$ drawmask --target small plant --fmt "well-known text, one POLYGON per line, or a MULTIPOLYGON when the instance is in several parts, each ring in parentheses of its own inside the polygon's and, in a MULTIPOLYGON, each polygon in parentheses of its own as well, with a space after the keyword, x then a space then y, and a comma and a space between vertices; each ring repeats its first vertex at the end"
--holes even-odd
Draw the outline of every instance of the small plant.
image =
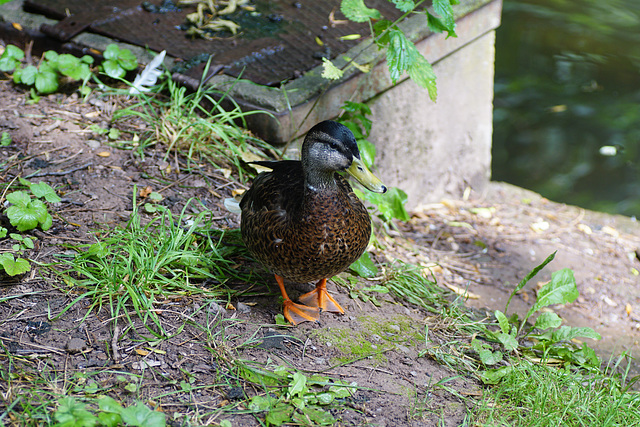
POLYGON ((246 380, 266 388, 266 392, 252 397, 247 404, 248 409, 257 413, 265 413, 266 425, 279 426, 286 424, 327 426, 336 424, 336 420, 328 409, 337 400, 350 397, 355 384, 348 384, 319 375, 308 377, 298 372, 291 373, 283 366, 279 366, 273 370, 269 370, 256 366, 253 362, 240 360, 236 360, 239 375, 246 380))
MULTIPOLYGON (((86 89, 86 83, 92 78, 96 77, 91 67, 95 61, 91 56, 85 55, 79 58, 70 54, 59 54, 54 51, 46 51, 41 61, 37 66, 31 64, 21 68, 21 62, 25 56, 24 52, 16 46, 8 45, 0 58, 0 71, 13 72, 13 79, 14 83, 32 87, 32 102, 39 99, 38 94, 49 94, 57 91, 63 79, 72 82, 82 82, 82 89, 86 89)), ((134 55, 127 49, 120 49, 116 44, 110 44, 103 54, 105 59, 99 68, 108 76, 114 78, 121 78, 125 76, 126 72, 137 68, 138 64, 134 55)))
POLYGON ((0 71, 6 72, 10 73, 20 66, 22 60, 25 56, 24 52, 19 48, 13 45, 7 45, 4 51, 0 57, 0 71))
MULTIPOLYGON (((43 182, 35 184, 21 178, 21 183, 29 188, 31 192, 21 191, 15 191, 6 195, 6 200, 11 204, 5 212, 11 224, 20 232, 28 231, 39 227, 43 230, 48 230, 52 224, 52 218, 47 209, 46 205, 41 198, 53 204, 61 200, 49 185, 43 182)), ((27 250, 34 248, 33 238, 16 233, 10 233, 9 237, 17 242, 12 247, 13 253, 0 253, 0 270, 11 276, 22 274, 30 270, 29 260, 19 257, 27 250)), ((0 225, 0 239, 7 236, 8 230, 0 225)))
POLYGON ((105 74, 112 78, 120 79, 125 76, 127 71, 135 70, 138 66, 136 58, 130 50, 120 48, 114 44, 109 44, 103 54, 105 61, 100 65, 105 74))
POLYGON ((95 399, 88 399, 92 403, 97 403, 99 409, 93 412, 88 409, 88 405, 77 400, 71 397, 67 397, 60 399, 58 408, 54 414, 54 417, 58 423, 55 427, 92 427, 98 425, 110 427, 115 427, 121 425, 147 427, 163 427, 166 425, 165 414, 152 410, 140 402, 126 408, 113 399, 107 396, 103 396, 95 399))
MULTIPOLYGON (((597 339, 602 338, 593 329, 586 327, 577 327, 561 326, 563 320, 554 312, 542 312, 532 326, 526 323, 533 314, 550 305, 572 303, 578 296, 573 272, 568 268, 552 273, 551 280, 540 288, 536 301, 521 321, 514 315, 509 318, 501 311, 496 310, 495 315, 499 327, 497 331, 487 330, 488 338, 499 343, 503 350, 494 351, 492 346, 477 339, 472 342, 472 348, 477 352, 484 366, 493 366, 500 362, 506 353, 518 353, 528 357, 532 360, 546 361, 552 358, 569 366, 573 365, 590 369, 599 369, 600 361, 594 351, 584 343, 580 347, 571 340, 579 337, 597 339), (524 340, 533 341, 533 346, 524 346, 519 343, 524 340)), ((509 365, 498 369, 489 369, 480 374, 482 379, 486 384, 495 384, 513 368, 509 365)), ((505 307, 506 312, 512 297, 525 286, 527 282, 531 279, 555 257, 555 251, 541 264, 532 270, 514 289, 505 307)))
POLYGON ((65 77, 72 81, 80 81, 87 82, 92 75, 90 67, 94 60, 89 54, 79 58, 69 54, 59 54, 54 51, 48 51, 44 53, 43 60, 37 68, 35 65, 28 65, 23 68, 17 68, 13 75, 14 82, 18 84, 23 84, 27 86, 34 86, 37 92, 41 94, 47 94, 55 92, 58 90, 61 78, 65 77))
POLYGON ((10 134, 7 132, 2 132, 1 136, 0 137, 0 146, 1 146, 5 147, 10 145, 12 143, 12 139, 10 134))
MULTIPOLYGON (((435 79, 435 75, 430 64, 397 25, 410 14, 423 13, 427 16, 429 29, 434 32, 440 33, 446 31, 448 35, 456 37, 453 10, 451 5, 458 2, 454 0, 433 0, 433 14, 426 7, 419 10, 424 1, 393 1, 397 8, 404 14, 394 22, 382 18, 379 10, 366 7, 363 0, 342 0, 341 5, 341 12, 351 21, 369 23, 373 41, 380 49, 387 48, 387 65, 394 85, 406 71, 412 80, 422 87, 426 88, 431 99, 435 100, 437 95, 435 79)), ((340 79, 344 72, 326 57, 323 61, 324 70, 322 76, 328 79, 340 79)), ((368 71, 368 67, 356 63, 353 59, 344 57, 348 64, 344 67, 354 66, 363 71, 368 71)))

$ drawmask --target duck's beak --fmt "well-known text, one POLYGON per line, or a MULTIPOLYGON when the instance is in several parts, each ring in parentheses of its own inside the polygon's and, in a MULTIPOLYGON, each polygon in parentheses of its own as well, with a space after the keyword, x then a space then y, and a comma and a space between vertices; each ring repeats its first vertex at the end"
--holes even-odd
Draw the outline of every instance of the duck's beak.
POLYGON ((378 193, 384 193, 387 191, 387 187, 374 175, 370 172, 363 162, 359 159, 354 157, 351 165, 346 171, 360 182, 364 186, 369 190, 378 193))

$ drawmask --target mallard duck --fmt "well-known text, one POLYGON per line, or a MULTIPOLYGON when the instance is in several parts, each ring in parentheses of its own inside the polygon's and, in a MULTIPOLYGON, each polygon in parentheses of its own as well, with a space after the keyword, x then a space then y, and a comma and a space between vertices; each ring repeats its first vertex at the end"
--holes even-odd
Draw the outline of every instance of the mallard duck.
POLYGON ((274 274, 284 300, 284 316, 292 324, 319 319, 319 310, 341 313, 345 311, 326 290, 326 279, 345 270, 362 255, 369 243, 371 232, 371 220, 369 214, 344 177, 336 172, 345 171, 353 176, 369 190, 383 194, 387 188, 363 164, 353 133, 345 126, 333 121, 322 121, 308 132, 302 145, 300 161, 263 161, 255 163, 272 170, 258 175, 240 202, 242 237, 250 253, 274 274), (299 298, 302 304, 296 304, 287 295, 283 279, 298 283, 317 282, 315 289, 299 298))

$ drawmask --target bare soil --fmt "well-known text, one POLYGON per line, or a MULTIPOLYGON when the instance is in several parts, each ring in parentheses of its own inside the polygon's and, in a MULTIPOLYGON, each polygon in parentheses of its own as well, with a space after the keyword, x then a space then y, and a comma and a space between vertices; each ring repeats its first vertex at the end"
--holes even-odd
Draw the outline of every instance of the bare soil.
MULTIPOLYGON (((41 371, 62 389, 76 373, 89 374, 102 388, 123 401, 141 399, 165 412, 168 420, 181 413, 213 414, 201 421, 214 424, 229 418, 235 427, 260 425, 254 415, 216 410, 259 391, 231 375, 233 359, 284 364, 357 384, 361 388, 342 410, 333 413, 340 425, 404 426, 461 425, 470 403, 432 385, 456 374, 429 358, 417 356, 426 344, 405 337, 426 327, 437 330, 436 320, 423 309, 387 297, 381 307, 350 298, 348 290, 333 283, 328 286, 348 315, 322 314, 320 322, 274 332, 274 316, 280 312, 275 281, 246 259, 246 268, 254 268, 266 278, 260 296, 242 298, 225 307, 197 297, 184 297, 162 312, 163 321, 178 327, 187 320, 208 325, 219 334, 214 340, 202 336, 202 330, 189 322, 180 333, 149 350, 142 338, 147 332, 139 320, 132 329, 101 312, 84 318, 89 301, 83 301, 52 321, 75 296, 44 268, 35 268, 21 279, 2 278, 0 285, 0 337, 4 350, 0 357, 4 371, 41 371), (363 334, 376 343, 382 338, 369 332, 371 321, 397 326, 399 343, 387 349, 380 341, 381 357, 367 358, 343 365, 335 362, 342 354, 322 332, 346 330, 354 335, 363 334), (126 392, 118 373, 140 375, 139 389, 134 395, 126 392), (210 386, 189 392, 180 390, 179 382, 192 378, 197 386, 210 386), (403 320, 409 320, 409 332, 400 329, 403 320)), ((552 271, 567 267, 574 270, 581 296, 575 303, 552 308, 571 325, 590 326, 603 335, 602 342, 590 342, 604 357, 627 349, 637 355, 640 337, 640 298, 638 249, 640 245, 640 225, 627 218, 604 215, 548 201, 535 194, 505 184, 491 184, 486 194, 472 194, 470 200, 451 200, 420 207, 399 228, 387 252, 375 254, 379 260, 401 260, 432 267, 433 276, 442 287, 467 289, 473 294, 467 303, 481 315, 504 306, 511 289, 535 266, 557 249, 556 260, 513 299, 512 309, 523 313, 534 301, 537 282, 548 280, 552 271), (471 210, 485 206, 484 216, 471 210)), ((225 211, 222 200, 241 185, 226 178, 224 172, 205 167, 197 174, 184 174, 176 163, 163 162, 164 147, 150 147, 142 159, 108 144, 108 137, 87 129, 93 123, 109 129, 111 113, 123 99, 79 101, 75 95, 55 94, 32 105, 26 104, 27 95, 7 81, 0 81, 0 132, 9 132, 14 143, 0 149, 0 159, 11 159, 0 172, 0 181, 5 185, 17 176, 50 183, 64 200, 52 209, 54 224, 50 230, 33 232, 38 244, 28 255, 33 261, 50 262, 70 244, 95 242, 93 231, 125 224, 131 212, 134 186, 160 191, 171 208, 177 213, 192 196, 214 211, 220 229, 238 227, 238 216, 225 211)), ((481 396, 482 386, 473 378, 457 377, 446 384, 464 396, 481 396)), ((16 399, 11 389, 0 383, 4 406, 16 399)), ((0 251, 9 248, 7 242, 0 242, 0 251)))

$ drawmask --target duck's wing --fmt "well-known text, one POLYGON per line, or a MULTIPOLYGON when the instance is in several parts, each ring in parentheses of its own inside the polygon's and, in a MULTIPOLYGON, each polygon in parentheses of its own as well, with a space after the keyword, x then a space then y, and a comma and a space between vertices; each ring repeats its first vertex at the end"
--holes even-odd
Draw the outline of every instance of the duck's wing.
POLYGON ((301 161, 287 160, 285 161, 269 161, 251 162, 272 169, 270 172, 264 172, 259 174, 255 179, 251 187, 244 195, 240 203, 240 207, 244 212, 275 211, 279 211, 290 212, 297 207, 301 203, 304 192, 304 180, 301 161))

